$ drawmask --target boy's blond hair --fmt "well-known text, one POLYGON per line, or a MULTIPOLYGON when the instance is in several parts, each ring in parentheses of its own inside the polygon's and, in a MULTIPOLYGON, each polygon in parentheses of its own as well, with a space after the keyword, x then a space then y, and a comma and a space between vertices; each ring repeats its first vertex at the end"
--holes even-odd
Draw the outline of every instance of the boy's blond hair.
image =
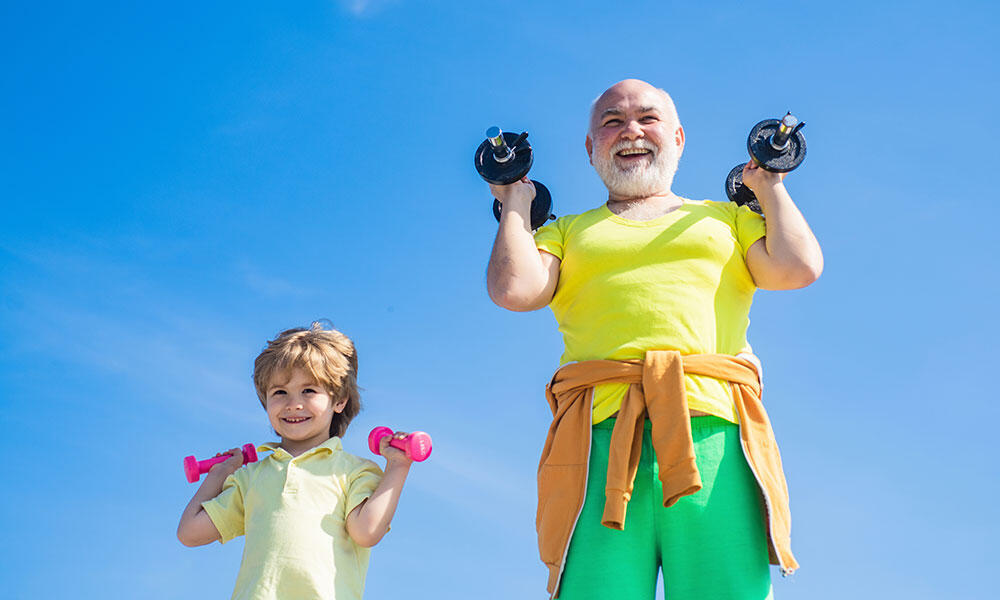
POLYGON ((255 361, 253 378, 256 391, 262 404, 266 407, 267 389, 276 375, 289 372, 292 368, 302 368, 309 372, 316 382, 328 391, 334 404, 348 400, 342 413, 335 413, 330 428, 330 436, 343 436, 349 423, 360 411, 361 405, 357 382, 358 361, 354 344, 347 336, 332 328, 325 328, 322 321, 314 321, 309 328, 294 328, 282 332, 273 340, 268 341, 266 348, 259 354, 255 361))

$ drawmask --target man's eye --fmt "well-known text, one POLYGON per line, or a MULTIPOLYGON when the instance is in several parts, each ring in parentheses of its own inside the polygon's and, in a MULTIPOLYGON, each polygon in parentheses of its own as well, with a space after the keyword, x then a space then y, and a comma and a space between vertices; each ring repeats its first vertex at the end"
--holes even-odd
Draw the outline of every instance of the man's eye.
POLYGON ((656 117, 652 116, 646 116, 641 119, 642 122, 649 123, 654 122, 659 120, 656 117))
POLYGON ((604 123, 604 126, 616 126, 620 124, 622 120, 618 119, 610 119, 604 123))

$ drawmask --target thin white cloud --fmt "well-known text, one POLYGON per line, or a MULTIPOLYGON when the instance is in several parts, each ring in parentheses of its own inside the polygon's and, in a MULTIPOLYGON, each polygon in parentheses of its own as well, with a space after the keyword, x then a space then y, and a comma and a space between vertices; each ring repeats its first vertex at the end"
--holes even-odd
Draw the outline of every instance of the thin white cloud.
POLYGON ((147 399, 166 402, 240 421, 259 420, 249 376, 248 349, 239 339, 246 333, 233 330, 225 315, 210 314, 149 280, 149 274, 134 266, 93 256, 78 245, 66 244, 58 250, 48 247, 12 252, 22 267, 7 287, 7 303, 3 312, 4 326, 8 336, 4 351, 21 356, 43 355, 141 386, 150 393, 147 399), (234 402, 234 398, 248 398, 247 407, 234 402))
POLYGON ((356 17, 362 17, 369 16, 379 11, 395 0, 338 0, 338 2, 344 10, 356 17))

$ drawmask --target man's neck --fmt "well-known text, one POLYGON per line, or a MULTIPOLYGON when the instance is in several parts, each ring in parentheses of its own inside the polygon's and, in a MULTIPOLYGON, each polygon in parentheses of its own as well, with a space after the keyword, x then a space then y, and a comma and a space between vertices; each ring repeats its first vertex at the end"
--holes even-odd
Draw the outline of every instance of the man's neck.
POLYGON ((683 199, 669 191, 638 198, 627 198, 609 194, 607 205, 612 213, 625 219, 637 221, 647 221, 658 218, 675 210, 683 204, 683 199))

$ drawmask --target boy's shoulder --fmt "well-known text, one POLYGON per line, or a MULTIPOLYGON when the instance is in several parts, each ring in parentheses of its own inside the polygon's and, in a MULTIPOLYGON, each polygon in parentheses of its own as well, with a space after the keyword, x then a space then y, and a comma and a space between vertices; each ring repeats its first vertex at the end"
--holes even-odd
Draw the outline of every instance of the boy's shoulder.
POLYGON ((372 460, 350 453, 341 446, 339 449, 334 452, 331 456, 339 456, 339 458, 352 467, 351 471, 362 469, 372 468, 372 467, 381 471, 376 462, 372 460))

